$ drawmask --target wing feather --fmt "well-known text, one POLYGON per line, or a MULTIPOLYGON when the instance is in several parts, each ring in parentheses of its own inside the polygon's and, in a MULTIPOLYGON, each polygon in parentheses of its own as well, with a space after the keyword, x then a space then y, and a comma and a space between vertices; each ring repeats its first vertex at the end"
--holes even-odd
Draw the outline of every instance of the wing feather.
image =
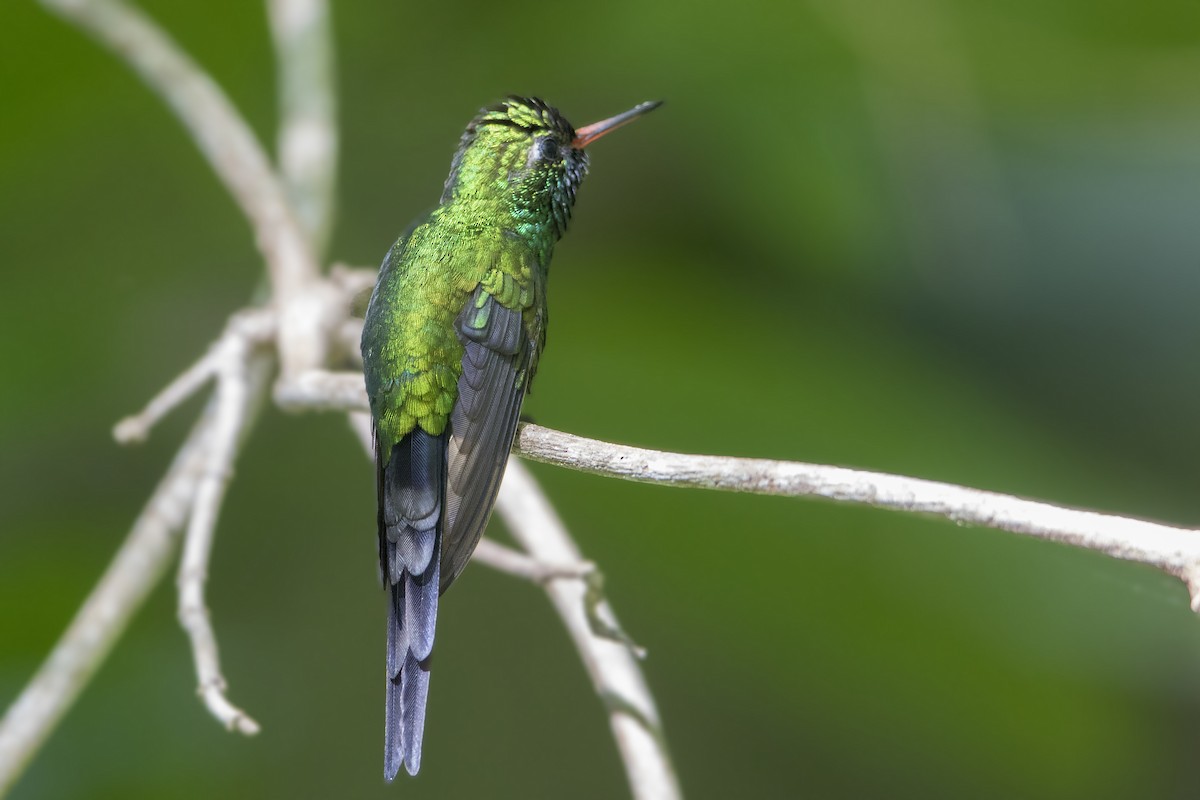
POLYGON ((507 462, 527 385, 525 378, 532 351, 521 309, 508 309, 481 287, 476 290, 455 323, 464 347, 461 375, 458 382, 458 400, 450 416, 446 488, 447 524, 442 545, 441 587, 443 591, 456 579, 468 561, 486 526, 507 462))

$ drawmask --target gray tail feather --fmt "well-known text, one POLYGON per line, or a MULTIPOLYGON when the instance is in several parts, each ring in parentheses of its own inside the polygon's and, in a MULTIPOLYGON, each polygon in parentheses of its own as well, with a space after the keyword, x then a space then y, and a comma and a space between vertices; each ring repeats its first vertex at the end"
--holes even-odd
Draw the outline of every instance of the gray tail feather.
POLYGON ((432 436, 416 429, 393 447, 380 482, 381 526, 381 568, 390 587, 387 646, 387 685, 385 735, 385 779, 392 782, 403 763, 409 775, 417 775, 420 765, 429 681, 429 663, 433 644, 439 593, 441 544, 445 490, 445 436, 432 436))
POLYGON ((402 762, 410 775, 416 775, 420 767, 426 706, 429 686, 429 659, 419 661, 408 647, 403 634, 404 597, 402 586, 393 586, 389 613, 388 660, 385 736, 385 778, 389 783, 397 776, 402 762))

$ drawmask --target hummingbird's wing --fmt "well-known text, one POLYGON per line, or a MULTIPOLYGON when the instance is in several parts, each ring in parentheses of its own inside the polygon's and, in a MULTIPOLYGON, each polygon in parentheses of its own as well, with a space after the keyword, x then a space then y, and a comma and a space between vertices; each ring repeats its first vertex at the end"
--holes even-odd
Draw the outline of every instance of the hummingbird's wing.
MULTIPOLYGON (((507 460, 536 348, 530 348, 521 310, 507 308, 484 290, 477 288, 455 320, 454 331, 463 347, 462 371, 457 383, 457 397, 444 432, 435 435, 416 427, 388 449, 387 442, 376 440, 380 572, 391 593, 388 628, 385 745, 385 778, 392 781, 402 765, 414 776, 419 769, 429 680, 429 657, 433 643, 439 595, 465 567, 487 523, 507 460)), ((540 316, 535 329, 540 342, 540 316)))
POLYGON ((450 417, 446 490, 447 523, 441 547, 441 590, 445 590, 464 569, 486 526, 510 452, 522 402, 526 392, 532 349, 520 309, 507 308, 481 287, 477 288, 456 321, 456 329, 464 345, 462 372, 458 382, 458 397, 450 417))

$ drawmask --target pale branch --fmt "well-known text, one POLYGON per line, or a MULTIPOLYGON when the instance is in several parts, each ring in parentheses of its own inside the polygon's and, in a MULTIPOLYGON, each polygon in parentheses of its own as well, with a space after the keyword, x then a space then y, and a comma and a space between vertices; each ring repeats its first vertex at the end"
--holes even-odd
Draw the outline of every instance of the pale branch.
MULTIPOLYGON (((614 736, 624 763, 632 795, 640 800, 671 800, 682 796, 662 731, 658 710, 627 639, 598 635, 592 613, 613 633, 621 630, 610 607, 602 598, 590 597, 591 585, 585 580, 550 580, 542 583, 578 650, 598 695, 605 703, 614 736)), ((510 458, 496 508, 511 534, 535 561, 545 564, 582 564, 583 558, 529 470, 516 458, 510 458)))
POLYGON ((154 425, 167 413, 199 390, 210 377, 217 383, 209 435, 204 444, 203 467, 195 485, 179 577, 179 619, 191 641, 198 679, 198 693, 209 710, 226 728, 251 735, 259 731, 257 723, 225 698, 226 682, 220 670, 215 636, 204 599, 204 586, 217 518, 238 446, 257 409, 260 393, 251 390, 264 382, 270 370, 270 359, 257 351, 271 342, 276 328, 274 312, 264 309, 249 309, 233 315, 222 334, 201 359, 168 385, 139 414, 126 418, 115 428, 115 436, 122 444, 145 439, 154 425))
MULTIPOLYGON (((1200 574, 1200 532, 1154 522, 1071 508, 940 482, 833 466, 772 460, 673 453, 620 445, 568 434, 528 423, 520 425, 513 452, 533 460, 588 473, 646 483, 758 494, 814 497, 899 511, 944 517, 958 523, 987 527, 1097 551, 1111 557, 1148 564, 1187 582, 1193 606, 1200 612, 1200 583, 1187 580, 1193 574, 1200 574)), ((300 376, 295 391, 279 401, 287 410, 366 410, 366 401, 362 378, 358 373, 316 372, 300 376)))
POLYGON ((274 361, 262 348, 273 341, 275 313, 261 308, 233 314, 224 332, 204 356, 151 401, 145 409, 116 427, 129 440, 143 440, 161 416, 202 388, 209 376, 217 377, 218 388, 105 573, 39 671, 0 721, 0 796, 3 796, 102 662, 134 614, 162 576, 177 551, 180 530, 189 518, 194 526, 199 515, 212 514, 212 489, 206 500, 202 486, 220 477, 213 445, 222 439, 221 429, 237 418, 237 436, 245 433, 263 399, 274 361), (241 379, 235 393, 221 391, 222 383, 232 371, 241 379))
POLYGON ((114 434, 124 442, 143 440, 161 417, 203 387, 209 377, 216 377, 217 391, 107 571, 37 675, 0 722, 0 797, 14 780, 105 657, 135 611, 156 584, 176 550, 177 532, 188 518, 188 545, 180 576, 180 618, 192 638, 202 697, 212 712, 228 727, 247 733, 257 732, 257 725, 223 698, 224 681, 217 666, 215 643, 203 604, 202 584, 217 513, 237 447, 255 418, 274 366, 274 357, 265 347, 273 342, 276 315, 271 309, 250 309, 234 314, 222 334, 206 354, 154 398, 143 411, 119 423, 114 434))
POLYGON ((191 507, 216 412, 211 400, 134 524, 126 540, 71 623, 36 674, 0 720, 0 796, 4 796, 109 653, 135 613, 163 575, 178 549, 178 534, 191 507))
POLYGON ((232 316, 220 338, 212 344, 204 355, 151 399, 143 410, 119 421, 114 428, 113 434, 118 443, 127 445, 142 442, 148 437, 154 426, 173 410, 199 392, 208 381, 218 376, 232 339, 237 340, 233 345, 250 347, 268 344, 275 332, 275 317, 270 311, 259 309, 248 309, 232 316))
POLYGON ((542 561, 516 549, 485 538, 480 540, 472 556, 472 560, 509 575, 543 586, 552 581, 561 580, 572 580, 580 582, 584 588, 583 603, 586 618, 593 635, 619 643, 627 648, 634 657, 640 660, 646 657, 647 651, 639 645, 619 626, 609 610, 604 591, 604 578, 593 562, 559 563, 542 561))
MULTIPOLYGON (((267 0, 267 9, 278 61, 278 94, 280 102, 279 167, 290 205, 308 238, 311 253, 317 258, 325 252, 334 222, 338 149, 332 29, 327 0, 267 0)), ((348 312, 335 281, 311 281, 295 300, 280 304, 281 341, 300 340, 293 353, 280 349, 283 368, 276 389, 286 389, 287 384, 308 365, 325 365, 341 355, 337 331, 348 312)), ((272 295, 277 302, 281 294, 276 290, 272 295)))
POLYGON ((513 450, 533 460, 595 474, 647 483, 759 494, 814 497, 912 513, 937 515, 958 523, 987 527, 1098 551, 1111 557, 1144 563, 1181 578, 1200 563, 1200 531, 1102 513, 1067 508, 1011 496, 934 481, 832 466, 771 460, 670 453, 608 443, 527 424, 520 427, 513 450))
POLYGON ((362 374, 319 370, 312 370, 299 375, 285 386, 275 387, 274 400, 281 409, 292 411, 369 411, 362 374))
POLYGON ((309 232, 313 252, 319 254, 325 251, 333 223, 338 152, 332 39, 329 8, 326 0, 268 0, 267 9, 277 56, 281 119, 278 142, 280 168, 289 199, 302 225, 309 232))
POLYGON ((217 362, 215 346, 154 396, 140 412, 121 419, 113 428, 113 437, 119 444, 130 445, 144 442, 153 428, 173 410, 198 393, 217 374, 217 362))
POLYGON ((557 564, 544 562, 531 556, 526 553, 485 538, 480 540, 472 556, 472 560, 504 573, 536 584, 543 585, 550 581, 563 579, 584 580, 595 573, 596 567, 592 562, 586 561, 557 564))
POLYGON ((225 695, 227 683, 220 669, 217 644, 204 591, 217 520, 243 435, 252 422, 257 403, 250 390, 253 372, 265 374, 270 370, 269 358, 262 355, 255 356, 253 342, 234 336, 225 336, 214 353, 218 361, 215 416, 204 456, 203 470, 196 487, 178 577, 179 619, 191 642, 198 681, 198 692, 211 714, 228 729, 252 736, 260 730, 258 724, 242 710, 231 703, 225 695))
POLYGON ((118 0, 41 0, 44 6, 81 27, 127 62, 172 108, 251 223, 272 284, 272 302, 289 312, 281 316, 278 337, 280 356, 284 377, 325 364, 327 337, 322 327, 326 320, 313 314, 326 306, 306 296, 323 286, 313 251, 290 206, 281 183, 256 137, 221 89, 173 40, 142 12, 118 0))

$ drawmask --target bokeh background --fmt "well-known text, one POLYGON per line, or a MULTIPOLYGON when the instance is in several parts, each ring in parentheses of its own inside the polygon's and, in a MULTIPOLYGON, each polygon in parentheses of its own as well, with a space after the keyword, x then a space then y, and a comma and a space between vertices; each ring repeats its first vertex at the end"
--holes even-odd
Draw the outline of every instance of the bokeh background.
MULTIPOLYGON (((1200 5, 1172 0, 806 2, 394 3, 378 0, 335 7, 343 160, 333 258, 374 265, 408 221, 436 201, 458 133, 478 107, 512 91, 544 95, 579 125, 655 97, 666 107, 593 148, 593 169, 552 269, 550 343, 527 411, 540 423, 590 436, 676 450, 808 460, 892 471, 1185 524, 1198 524, 1200 215, 1200 5)), ((1186 798, 1200 793, 1200 628, 1179 585, 1150 569, 1005 534, 853 507, 655 488, 535 467, 585 552, 603 567, 612 601, 630 633, 651 652, 645 665, 689 797, 1186 798)), ((387 788, 381 778, 383 600, 375 581, 372 471, 341 417, 266 415, 246 448, 220 524, 209 593, 232 695, 265 726, 253 741, 226 734, 202 710, 167 579, 12 794, 16 798, 403 797, 621 797, 627 789, 603 713, 550 606, 537 589, 476 566, 444 598, 422 775, 387 788)), ((194 401, 136 450, 117 447, 109 430, 199 354, 261 276, 249 229, 171 114, 120 62, 32 2, 0 4, 0 365, 0 706, 16 696, 107 563, 200 406, 194 401)), ((261 4, 238 0, 186 3, 142 3, 210 71, 273 149, 275 124, 274 63, 261 4)))

